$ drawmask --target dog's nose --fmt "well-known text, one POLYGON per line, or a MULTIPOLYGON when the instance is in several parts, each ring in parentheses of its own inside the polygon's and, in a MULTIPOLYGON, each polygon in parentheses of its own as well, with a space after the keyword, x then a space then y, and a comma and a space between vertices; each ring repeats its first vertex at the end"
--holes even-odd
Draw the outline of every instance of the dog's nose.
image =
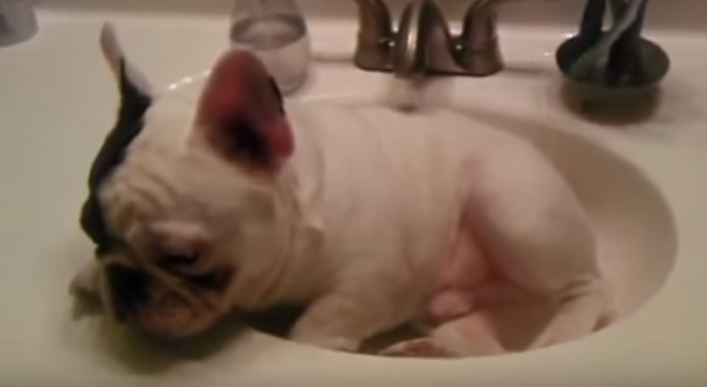
POLYGON ((113 263, 106 265, 105 271, 107 282, 110 294, 110 299, 116 319, 123 322, 130 314, 134 313, 137 308, 148 300, 149 296, 149 279, 146 274, 128 266, 120 264, 113 263))

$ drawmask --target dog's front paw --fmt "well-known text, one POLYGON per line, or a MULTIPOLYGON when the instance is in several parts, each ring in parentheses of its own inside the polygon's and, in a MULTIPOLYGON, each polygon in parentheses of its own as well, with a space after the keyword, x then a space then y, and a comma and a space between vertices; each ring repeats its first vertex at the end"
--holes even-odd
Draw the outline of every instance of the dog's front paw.
POLYGON ((405 341, 395 344, 377 353, 382 356, 393 357, 405 357, 428 358, 449 358, 454 356, 445 346, 438 342, 434 338, 428 337, 424 337, 405 341))
POLYGON ((292 339, 297 342, 304 344, 312 345, 321 348, 345 352, 356 352, 361 345, 358 341, 344 337, 338 336, 312 335, 298 334, 296 333, 292 335, 292 339))
POLYGON ((89 262, 75 275, 70 284, 69 291, 72 295, 86 297, 97 300, 99 299, 99 276, 98 265, 94 262, 89 262))

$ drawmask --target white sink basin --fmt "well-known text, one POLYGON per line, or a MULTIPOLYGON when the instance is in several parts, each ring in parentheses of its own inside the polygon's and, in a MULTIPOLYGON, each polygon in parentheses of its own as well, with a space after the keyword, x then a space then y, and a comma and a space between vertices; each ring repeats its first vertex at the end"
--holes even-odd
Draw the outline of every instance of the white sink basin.
MULTIPOLYGON (((89 164, 114 117, 116 94, 97 47, 97 34, 104 19, 113 20, 131 57, 162 88, 207 69, 227 44, 228 1, 216 1, 203 10, 186 1, 137 6, 138 2, 100 7, 78 0, 56 2, 40 10, 40 34, 26 44, 0 50, 0 175, 5 180, 0 195, 0 240, 4 249, 0 298, 5 308, 0 325, 0 385, 207 385, 322 385, 519 386, 706 385, 707 313, 700 295, 707 294, 707 240, 703 233, 707 226, 707 173, 698 168, 707 162, 704 99, 707 95, 707 80, 702 75, 707 65, 706 26, 707 3, 687 0, 671 2, 672 12, 655 11, 652 22, 659 27, 654 36, 672 56, 673 68, 663 87, 663 100, 650 118, 617 126, 590 121, 568 110, 561 97, 561 83, 553 62, 553 52, 570 28, 554 20, 576 20, 578 11, 567 5, 542 4, 549 12, 527 12, 523 5, 506 9, 513 23, 503 24, 502 35, 509 70, 491 78, 436 79, 425 88, 423 103, 446 106, 499 129, 511 131, 536 142, 564 173, 590 211, 600 233, 600 259, 616 293, 623 320, 609 328, 582 340, 526 354, 455 361, 396 360, 334 353, 297 345, 248 330, 227 329, 202 342, 164 345, 122 332, 101 316, 75 318, 66 287, 80 263, 91 258, 92 247, 77 227, 78 210, 85 195, 85 180, 89 164), (685 24, 674 24, 676 12, 685 16, 685 24), (542 24, 533 22, 542 13, 542 24)), ((389 75, 358 71, 347 60, 315 63, 309 82, 295 98, 306 100, 375 101, 389 89, 389 75)), ((355 31, 353 18, 344 18, 327 2, 307 2, 316 56, 330 59, 350 55, 355 31)))

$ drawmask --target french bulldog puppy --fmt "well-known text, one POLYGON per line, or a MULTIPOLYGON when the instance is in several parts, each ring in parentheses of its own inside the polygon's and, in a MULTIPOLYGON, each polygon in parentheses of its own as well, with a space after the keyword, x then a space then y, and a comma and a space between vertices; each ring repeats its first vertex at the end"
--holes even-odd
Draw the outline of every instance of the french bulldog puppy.
POLYGON ((84 230, 95 243, 97 259, 79 272, 71 288, 97 295, 113 315, 157 336, 176 338, 202 333, 231 310, 257 311, 283 303, 305 303, 309 306, 291 331, 293 340, 339 350, 356 351, 365 339, 410 321, 424 322, 428 335, 393 345, 382 353, 405 356, 453 356, 504 352, 503 343, 479 334, 487 304, 517 293, 554 303, 556 311, 526 347, 535 348, 575 338, 603 326, 611 315, 608 291, 597 267, 594 236, 587 215, 564 179, 533 146, 511 135, 470 124, 451 113, 429 112, 439 125, 432 127, 416 114, 378 108, 353 114, 333 105, 312 111, 300 106, 285 112, 282 97, 262 64, 248 51, 227 51, 215 65, 195 107, 170 95, 154 98, 144 78, 126 59, 109 25, 102 32, 102 50, 117 79, 121 97, 118 122, 108 136, 91 169, 88 197, 80 219, 84 230), (393 118, 406 126, 387 125, 385 121, 393 118))

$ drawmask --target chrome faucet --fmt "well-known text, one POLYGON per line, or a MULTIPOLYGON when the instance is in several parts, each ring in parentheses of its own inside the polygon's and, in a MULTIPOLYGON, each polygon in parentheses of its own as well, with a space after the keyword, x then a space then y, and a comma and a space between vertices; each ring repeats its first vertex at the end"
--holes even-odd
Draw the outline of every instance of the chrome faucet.
POLYGON ((359 32, 354 64, 363 69, 371 71, 393 71, 397 76, 408 78, 419 76, 425 73, 486 76, 496 73, 504 67, 499 47, 496 29, 496 6, 502 0, 475 0, 464 17, 462 34, 454 37, 440 9, 432 0, 413 0, 403 11, 397 31, 395 31, 389 9, 382 0, 356 0, 359 6, 359 32))

